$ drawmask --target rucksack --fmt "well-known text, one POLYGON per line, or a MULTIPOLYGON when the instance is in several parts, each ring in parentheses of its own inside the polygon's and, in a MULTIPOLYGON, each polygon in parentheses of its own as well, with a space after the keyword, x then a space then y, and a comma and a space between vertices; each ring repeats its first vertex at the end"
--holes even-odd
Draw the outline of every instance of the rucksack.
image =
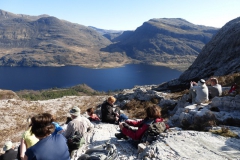
POLYGON ((67 144, 70 151, 78 149, 85 143, 84 137, 83 137, 77 130, 74 134, 67 139, 67 144))
POLYGON ((151 143, 156 140, 157 140, 158 134, 159 136, 161 132, 162 133, 166 131, 167 127, 165 123, 166 122, 155 122, 157 123, 152 122, 149 126, 148 130, 145 131, 140 141, 140 143, 147 143, 145 142, 151 143))
POLYGON ((110 144, 109 142, 104 143, 106 144, 90 149, 89 149, 85 152, 86 153, 82 155, 77 159, 80 160, 118 160, 119 158, 117 149, 115 145, 114 144, 110 144))

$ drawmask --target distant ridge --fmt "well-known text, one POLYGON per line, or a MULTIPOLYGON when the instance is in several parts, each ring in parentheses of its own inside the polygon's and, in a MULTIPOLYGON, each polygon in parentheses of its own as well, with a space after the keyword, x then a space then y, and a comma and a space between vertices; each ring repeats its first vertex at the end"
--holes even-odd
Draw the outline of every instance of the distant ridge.
POLYGON ((0 66, 53 66, 78 65, 93 68, 118 67, 130 63, 144 63, 154 65, 159 65, 185 70, 195 59, 203 47, 217 31, 217 28, 203 26, 190 23, 183 19, 177 18, 169 18, 152 19, 144 23, 134 31, 123 31, 105 30, 90 26, 89 27, 59 19, 48 15, 32 16, 20 14, 15 14, 0 10, 0 39, 0 66))
POLYGON ((37 16, 17 15, 1 10, 0 15, 0 30, 2 34, 0 36, 0 66, 53 66, 76 65, 91 67, 109 67, 127 64, 128 58, 120 53, 110 54, 105 52, 101 52, 100 49, 109 45, 112 42, 91 28, 81 25, 62 20, 46 15, 37 16))
POLYGON ((195 25, 183 19, 179 18, 162 18, 158 19, 152 19, 148 21, 143 23, 143 25, 137 28, 134 32, 128 31, 128 34, 122 33, 126 35, 122 39, 117 37, 113 40, 119 42, 108 46, 101 51, 113 52, 117 50, 120 51, 125 52, 128 56, 132 58, 146 63, 158 65, 164 64, 170 66, 182 65, 182 67, 186 67, 193 62, 203 47, 212 37, 219 29, 212 27, 208 27, 200 25, 195 25))

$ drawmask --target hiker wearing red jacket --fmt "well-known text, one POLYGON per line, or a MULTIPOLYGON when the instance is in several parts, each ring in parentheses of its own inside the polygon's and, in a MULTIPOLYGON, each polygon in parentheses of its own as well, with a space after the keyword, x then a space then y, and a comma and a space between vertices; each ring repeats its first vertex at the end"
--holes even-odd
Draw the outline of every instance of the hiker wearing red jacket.
POLYGON ((128 139, 128 137, 132 138, 134 140, 140 140, 142 137, 144 133, 148 128, 151 123, 156 122, 162 122, 163 120, 163 118, 161 118, 161 110, 159 106, 155 105, 154 105, 152 106, 151 106, 146 109, 146 113, 147 115, 145 119, 139 120, 131 120, 129 119, 124 122, 120 123, 119 124, 120 129, 121 131, 120 133, 116 133, 115 135, 118 139, 125 138, 123 139, 128 139), (138 129, 134 129, 129 126, 138 127, 138 129))

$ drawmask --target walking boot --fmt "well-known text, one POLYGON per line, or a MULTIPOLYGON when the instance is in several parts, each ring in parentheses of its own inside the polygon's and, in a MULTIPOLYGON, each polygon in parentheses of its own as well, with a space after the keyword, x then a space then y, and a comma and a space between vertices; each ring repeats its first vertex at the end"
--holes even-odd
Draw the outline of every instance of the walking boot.
POLYGON ((118 139, 122 139, 122 138, 126 140, 128 139, 128 137, 122 133, 121 132, 119 133, 115 133, 115 137, 118 139))

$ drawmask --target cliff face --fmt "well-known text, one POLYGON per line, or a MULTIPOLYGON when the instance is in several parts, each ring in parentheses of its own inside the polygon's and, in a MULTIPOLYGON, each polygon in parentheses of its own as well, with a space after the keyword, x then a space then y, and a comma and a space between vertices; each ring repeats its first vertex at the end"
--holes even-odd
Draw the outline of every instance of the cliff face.
POLYGON ((185 89, 189 87, 189 82, 193 80, 197 81, 200 79, 206 79, 212 76, 221 76, 233 73, 237 73, 240 72, 240 17, 239 17, 229 22, 219 30, 217 34, 206 44, 194 62, 178 79, 170 81, 160 85, 156 90, 167 90, 165 89, 180 90, 185 89))
POLYGON ((180 81, 188 81, 192 79, 196 79, 205 78, 212 76, 219 76, 228 74, 236 72, 240 72, 240 17, 229 22, 219 30, 219 31, 212 39, 203 49, 197 58, 194 62, 179 78, 180 81))

